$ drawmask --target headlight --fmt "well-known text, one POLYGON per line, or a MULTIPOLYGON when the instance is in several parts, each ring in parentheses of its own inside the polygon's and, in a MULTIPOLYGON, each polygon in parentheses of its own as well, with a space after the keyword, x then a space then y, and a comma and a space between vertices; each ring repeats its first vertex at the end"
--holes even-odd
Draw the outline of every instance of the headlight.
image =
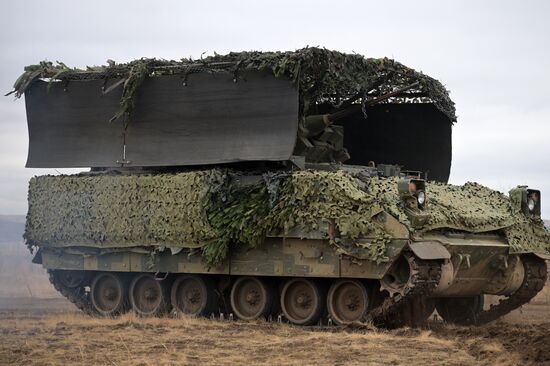
POLYGON ((539 190, 529 189, 525 186, 519 186, 509 191, 509 195, 512 206, 515 210, 520 211, 529 216, 540 217, 541 213, 541 195, 539 190))
POLYGON ((530 213, 534 215, 540 216, 541 212, 540 199, 540 191, 537 190, 527 189, 527 205, 529 212, 530 213))
POLYGON ((398 192, 400 197, 406 202, 407 206, 411 207, 415 207, 422 208, 426 201, 425 184, 424 180, 418 179, 400 179, 398 182, 398 192))
POLYGON ((532 199, 528 199, 528 205, 529 211, 533 211, 535 208, 536 204, 534 200, 532 199))
POLYGON ((417 199, 419 205, 422 206, 424 205, 426 196, 424 191, 417 191, 416 195, 417 199))

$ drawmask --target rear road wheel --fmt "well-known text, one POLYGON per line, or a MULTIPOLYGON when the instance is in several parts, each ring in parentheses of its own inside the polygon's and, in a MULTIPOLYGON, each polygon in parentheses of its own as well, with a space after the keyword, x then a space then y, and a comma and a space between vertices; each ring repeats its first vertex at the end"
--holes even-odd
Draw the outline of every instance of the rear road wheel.
POLYGON ((364 285, 360 282, 356 280, 339 280, 332 284, 327 295, 327 305, 329 314, 336 324, 347 324, 358 321, 363 321, 366 317, 369 304, 369 299, 364 285))
POLYGON ((91 284, 90 299, 94 310, 99 314, 103 316, 115 316, 127 311, 128 307, 126 287, 126 282, 121 275, 113 273, 101 273, 96 275, 91 284))
POLYGON ((171 304, 176 311, 186 314, 196 316, 202 316, 207 315, 215 310, 217 303, 217 298, 213 284, 210 280, 202 276, 194 275, 182 275, 176 279, 172 286, 171 293, 171 304))
POLYGON ((145 273, 143 274, 137 274, 133 279, 130 286, 129 297, 132 308, 138 315, 145 316, 152 316, 164 314, 169 310, 169 292, 165 281, 158 280, 151 274, 145 273))
POLYGON ((240 277, 233 285, 231 290, 230 299, 231 306, 237 317, 243 320, 251 320, 266 317, 270 312, 273 306, 273 291, 271 287, 265 283, 265 281, 259 278, 253 277, 240 277))
POLYGON ((321 290, 317 284, 313 281, 308 279, 298 279, 288 280, 283 287, 281 294, 281 309, 286 318, 292 323, 298 325, 310 325, 316 323, 319 319, 322 313, 324 306, 323 295, 321 290))

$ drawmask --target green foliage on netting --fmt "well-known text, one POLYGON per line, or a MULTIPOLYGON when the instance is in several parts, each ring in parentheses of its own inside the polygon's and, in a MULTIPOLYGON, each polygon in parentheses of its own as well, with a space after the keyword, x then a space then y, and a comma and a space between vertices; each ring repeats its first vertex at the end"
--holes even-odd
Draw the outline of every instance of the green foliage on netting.
POLYGON ((456 121, 455 108, 447 90, 439 81, 388 58, 367 58, 358 54, 348 54, 315 47, 307 47, 296 51, 280 52, 233 52, 226 55, 216 55, 199 60, 185 59, 174 61, 151 59, 141 59, 123 64, 117 64, 111 61, 105 66, 93 66, 84 70, 70 69, 63 64, 44 61, 37 65, 27 66, 24 72, 14 84, 14 94, 20 97, 34 81, 40 78, 63 80, 116 79, 121 78, 125 80, 119 110, 113 118, 131 114, 135 104, 136 93, 145 78, 166 75, 180 75, 185 79, 189 74, 202 72, 213 73, 221 72, 234 74, 235 78, 246 79, 246 72, 250 70, 266 71, 276 76, 290 79, 297 86, 300 96, 300 109, 303 116, 315 112, 315 106, 319 104, 327 104, 337 107, 358 98, 364 102, 370 97, 374 97, 417 82, 418 86, 408 91, 416 93, 417 97, 397 98, 393 102, 425 102, 432 103, 452 121, 456 121))
POLYGON ((512 253, 532 252, 550 253, 550 235, 545 228, 542 219, 535 217, 529 217, 516 208, 520 206, 501 192, 496 191, 477 183, 469 182, 463 185, 455 185, 432 182, 428 183, 426 187, 428 200, 425 209, 431 215, 428 221, 421 229, 413 229, 407 216, 403 210, 395 187, 397 183, 395 178, 370 178, 366 182, 369 191, 379 199, 379 204, 387 211, 418 234, 440 229, 453 229, 476 233, 495 231, 502 231, 507 239, 512 253))
POLYGON ((217 233, 217 239, 205 245, 203 252, 205 259, 210 263, 220 263, 226 258, 230 245, 246 245, 250 247, 255 247, 262 243, 270 228, 269 224, 266 220, 270 210, 266 185, 258 185, 239 187, 228 185, 225 190, 221 191, 211 199, 211 204, 208 209, 208 220, 210 225, 217 233), (224 196, 222 200, 220 193, 224 196))

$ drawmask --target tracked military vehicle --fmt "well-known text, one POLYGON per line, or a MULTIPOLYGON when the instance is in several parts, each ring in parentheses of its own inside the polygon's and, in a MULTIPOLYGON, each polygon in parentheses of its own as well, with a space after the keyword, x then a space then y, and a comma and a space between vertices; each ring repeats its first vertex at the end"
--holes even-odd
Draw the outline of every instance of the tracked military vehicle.
POLYGON ((545 259, 549 259, 550 239, 540 218, 541 192, 520 185, 506 195, 472 182, 461 186, 447 184, 451 165, 451 130, 456 120, 454 105, 442 83, 390 59, 372 59, 315 48, 308 48, 292 52, 244 52, 193 60, 169 61, 146 59, 79 70, 47 62, 27 67, 14 86, 16 96, 25 96, 29 135, 28 168, 92 168, 77 175, 36 176, 30 180, 25 240, 35 254, 34 261, 46 268, 56 289, 86 313, 110 316, 132 310, 141 315, 158 315, 172 311, 192 315, 231 314, 243 320, 279 317, 301 326, 326 321, 342 324, 367 320, 386 325, 414 324, 427 318, 436 309, 445 321, 462 324, 481 324, 497 318, 530 301, 544 286, 547 274, 545 259), (484 307, 485 294, 501 295, 500 303, 484 307))

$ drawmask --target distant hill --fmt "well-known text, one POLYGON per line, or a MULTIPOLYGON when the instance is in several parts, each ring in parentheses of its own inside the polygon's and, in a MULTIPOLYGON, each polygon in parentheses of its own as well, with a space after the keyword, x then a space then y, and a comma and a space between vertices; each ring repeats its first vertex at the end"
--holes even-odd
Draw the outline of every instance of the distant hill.
POLYGON ((0 215, 0 297, 8 298, 17 297, 36 297, 47 298, 59 296, 50 284, 45 270, 39 265, 31 263, 33 256, 25 245, 22 236, 24 232, 25 222, 25 215, 0 215))
POLYGON ((0 215, 0 242, 6 242, 21 241, 25 226, 25 215, 0 215))

